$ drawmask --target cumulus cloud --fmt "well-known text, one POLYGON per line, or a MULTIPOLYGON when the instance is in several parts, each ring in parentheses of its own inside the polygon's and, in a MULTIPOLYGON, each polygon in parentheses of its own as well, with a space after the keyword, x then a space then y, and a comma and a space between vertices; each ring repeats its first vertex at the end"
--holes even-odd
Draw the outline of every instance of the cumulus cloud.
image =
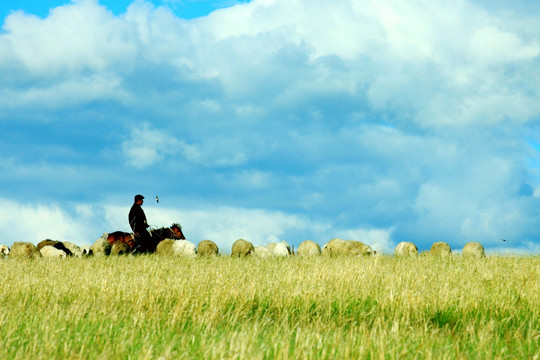
POLYGON ((104 7, 99 5, 97 1, 79 1, 52 9, 48 17, 43 19, 19 11, 11 14, 6 18, 3 28, 4 32, 3 37, 11 46, 8 54, 23 65, 26 70, 34 74, 46 76, 57 75, 61 72, 77 72, 82 70, 99 71, 135 55, 137 51, 136 43, 127 40, 126 36, 130 30, 127 22, 115 17, 104 7))
MULTIPOLYGON (((60 77, 60 81, 76 81, 85 72, 110 76, 113 83, 103 89, 115 89, 118 96, 129 98, 126 94, 142 91, 134 96, 148 95, 144 88, 133 87, 134 78, 144 69, 171 67, 170 75, 177 86, 186 81, 217 79, 229 96, 254 99, 261 96, 269 96, 268 102, 288 100, 297 104, 300 94, 311 96, 322 93, 347 94, 369 100, 369 105, 376 109, 395 108, 410 113, 406 118, 426 126, 479 123, 496 123, 516 117, 518 121, 531 121, 538 110, 535 100, 538 90, 516 88, 512 84, 531 75, 517 73, 509 74, 505 69, 519 63, 532 70, 540 52, 539 39, 531 39, 525 29, 501 27, 499 19, 468 2, 450 5, 437 2, 406 4, 398 2, 378 3, 344 1, 324 1, 315 8, 308 2, 257 1, 217 11, 206 17, 189 21, 176 18, 171 11, 142 1, 134 2, 123 16, 118 17, 94 1, 80 1, 53 9, 47 18, 41 19, 18 11, 6 18, 1 41, 4 67, 17 62, 20 69, 41 78, 60 77)), ((54 94, 57 88, 41 88, 54 94)), ((86 96, 87 101, 93 101, 94 96, 86 96)))
POLYGON ((59 204, 27 203, 21 203, 6 198, 2 199, 3 206, 0 210, 0 227, 3 233, 3 242, 9 246, 16 241, 30 242, 36 245, 42 240, 49 239, 73 242, 80 245, 91 244, 100 237, 99 228, 106 225, 101 216, 99 208, 83 204, 74 204, 62 208, 59 204))
POLYGON ((161 161, 167 156, 174 155, 178 150, 180 144, 176 138, 167 134, 163 131, 153 129, 147 124, 143 124, 142 128, 137 127, 132 130, 130 139, 122 143, 122 152, 129 164, 137 168, 143 168, 154 164, 161 161))
POLYGON ((141 169, 154 165, 163 163, 168 159, 174 163, 178 163, 187 162, 209 167, 236 166, 241 164, 247 160, 247 155, 243 153, 241 145, 237 141, 237 139, 222 139, 216 138, 211 141, 206 141, 198 144, 188 143, 178 139, 173 135, 164 130, 153 129, 148 123, 143 123, 141 127, 136 127, 132 129, 130 138, 122 143, 122 153, 128 164, 136 168, 141 169))
POLYGON ((114 75, 109 74, 105 75, 93 75, 86 77, 82 77, 75 79, 69 79, 60 83, 55 83, 43 86, 30 87, 21 93, 19 90, 7 89, 0 91, 2 97, 0 100, 0 106, 6 109, 18 109, 22 107, 30 105, 34 106, 37 105, 48 110, 58 110, 67 107, 73 107, 93 101, 97 101, 106 99, 108 101, 113 100, 121 102, 126 100, 130 97, 120 85, 120 80, 114 75))
POLYGON ((520 37, 513 33, 502 31, 494 27, 485 27, 476 30, 471 39, 471 54, 480 61, 486 64, 516 62, 533 59, 540 54, 540 45, 536 41, 526 44, 520 37))

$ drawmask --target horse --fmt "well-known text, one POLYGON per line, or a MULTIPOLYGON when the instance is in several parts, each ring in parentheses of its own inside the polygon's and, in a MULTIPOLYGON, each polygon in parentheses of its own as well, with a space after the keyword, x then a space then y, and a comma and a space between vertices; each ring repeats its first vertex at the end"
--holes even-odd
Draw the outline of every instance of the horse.
MULTIPOLYGON (((153 229, 149 232, 151 236, 150 252, 155 252, 158 243, 165 239, 185 240, 185 237, 179 224, 174 223, 169 227, 165 227, 153 229)), ((107 240, 111 246, 118 241, 125 243, 133 250, 136 244, 136 240, 137 236, 133 233, 119 231, 108 234, 107 240)))
POLYGON ((118 231, 114 231, 116 232, 109 233, 107 237, 107 240, 111 246, 116 242, 120 242, 125 243, 131 248, 129 249, 133 249, 135 245, 135 234, 126 232, 118 231))
POLYGON ((185 240, 185 236, 182 232, 182 228, 178 223, 174 223, 169 227, 165 227, 153 229, 149 232, 152 237, 156 237, 160 240, 166 239, 185 240))
POLYGON ((180 224, 174 223, 169 227, 165 227, 153 229, 149 232, 151 236, 152 241, 151 248, 151 252, 155 252, 157 246, 162 240, 167 239, 181 240, 185 240, 185 237, 183 233, 180 224))

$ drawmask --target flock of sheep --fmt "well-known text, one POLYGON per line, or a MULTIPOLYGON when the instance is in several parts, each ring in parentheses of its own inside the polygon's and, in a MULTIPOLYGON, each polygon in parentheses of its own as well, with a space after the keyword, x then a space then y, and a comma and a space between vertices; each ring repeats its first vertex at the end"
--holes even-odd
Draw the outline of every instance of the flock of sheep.
MULTIPOLYGON (((309 240, 302 242, 296 251, 285 241, 269 243, 265 246, 255 246, 250 242, 240 238, 232 244, 231 257, 244 257, 248 256, 267 257, 296 255, 301 256, 317 256, 321 255, 332 256, 359 256, 376 254, 371 247, 359 241, 335 238, 331 240, 321 248, 316 242, 309 240)), ((55 258, 97 256, 126 255, 131 253, 130 247, 126 243, 115 242, 112 246, 107 240, 108 233, 104 233, 93 245, 79 246, 73 243, 47 239, 42 241, 36 246, 29 242, 15 242, 11 248, 5 245, 0 245, 0 256, 8 256, 18 258, 36 258, 40 257, 55 258)), ((157 245, 156 252, 159 255, 183 256, 188 257, 220 255, 218 246, 212 240, 202 240, 198 245, 186 240, 164 239, 157 245)), ((410 242, 402 242, 395 247, 394 256, 401 256, 420 255, 417 246, 410 242)), ((477 242, 469 242, 463 247, 462 256, 485 257, 483 245, 477 242)), ((444 242, 435 242, 427 253, 445 256, 452 253, 450 246, 444 242)))

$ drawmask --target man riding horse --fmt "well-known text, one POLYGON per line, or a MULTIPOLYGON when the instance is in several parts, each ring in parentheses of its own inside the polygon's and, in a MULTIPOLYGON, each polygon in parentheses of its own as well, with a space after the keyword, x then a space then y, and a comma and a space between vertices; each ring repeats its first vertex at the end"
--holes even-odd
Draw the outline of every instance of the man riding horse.
POLYGON ((139 194, 134 196, 134 203, 131 208, 128 217, 129 223, 132 230, 135 236, 135 246, 134 250, 142 253, 150 251, 152 242, 151 237, 147 229, 149 226, 144 212, 141 206, 142 206, 144 197, 139 194))

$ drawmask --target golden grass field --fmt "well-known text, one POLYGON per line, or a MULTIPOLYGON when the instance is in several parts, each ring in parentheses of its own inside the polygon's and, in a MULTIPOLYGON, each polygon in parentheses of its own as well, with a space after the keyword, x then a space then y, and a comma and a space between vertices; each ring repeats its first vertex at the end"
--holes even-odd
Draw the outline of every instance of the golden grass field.
POLYGON ((494 256, 477 259, 454 257, 441 258, 425 256, 402 258, 388 256, 330 258, 326 257, 252 258, 235 259, 227 256, 189 259, 152 255, 137 256, 24 260, 0 258, 0 359, 399 359, 540 359, 540 257, 494 256))

